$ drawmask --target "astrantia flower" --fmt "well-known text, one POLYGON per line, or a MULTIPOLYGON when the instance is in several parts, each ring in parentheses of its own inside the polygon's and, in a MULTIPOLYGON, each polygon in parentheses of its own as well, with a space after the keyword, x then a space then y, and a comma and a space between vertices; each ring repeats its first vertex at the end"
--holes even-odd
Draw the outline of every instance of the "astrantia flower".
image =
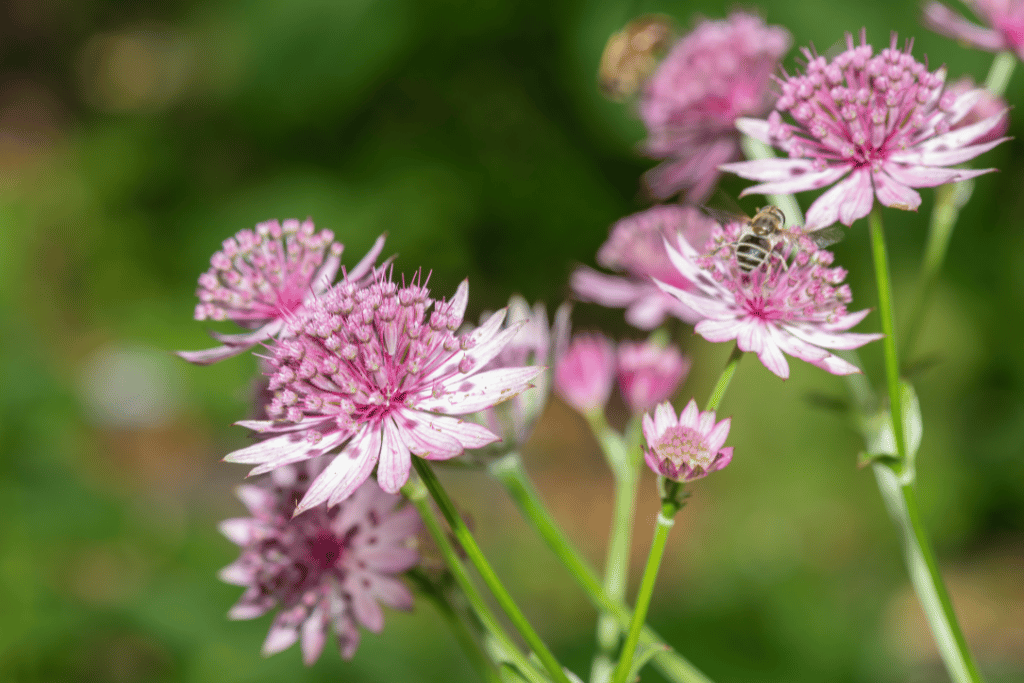
POLYGON ((992 52, 1007 50, 1015 52, 1019 58, 1024 59, 1024 3, 1020 0, 965 0, 965 2, 988 27, 979 26, 975 24, 938 2, 927 2, 924 7, 924 22, 929 28, 979 49, 992 52))
POLYGON ((885 206, 916 211, 922 197, 912 188, 929 187, 965 180, 994 170, 947 168, 968 161, 1007 139, 1001 138, 979 142, 1004 121, 1005 110, 969 126, 956 127, 983 95, 979 89, 956 95, 944 91, 945 68, 932 73, 910 55, 910 45, 900 52, 893 34, 890 47, 875 56, 862 31, 860 46, 855 46, 851 34, 847 34, 847 50, 830 62, 803 49, 808 62, 805 74, 781 79, 782 94, 768 120, 740 119, 736 125, 741 131, 788 153, 789 159, 766 159, 725 164, 720 168, 762 183, 745 189, 743 193, 788 194, 833 186, 813 203, 807 212, 806 229, 811 230, 841 222, 847 226, 870 213, 875 196, 885 206), (788 111, 794 123, 784 122, 781 111, 788 111))
POLYGON ((675 345, 662 346, 650 341, 634 342, 625 341, 619 344, 617 361, 619 389, 626 404, 634 414, 638 414, 651 409, 671 396, 689 371, 690 362, 675 345))
POLYGON ((639 105, 639 113, 650 134, 643 150, 653 157, 669 159, 645 175, 646 183, 654 196, 664 200, 685 188, 689 203, 699 203, 709 195, 719 176, 718 165, 739 157, 739 137, 733 124, 738 116, 762 115, 771 107, 774 97, 769 88, 769 80, 792 43, 789 32, 780 26, 766 26, 760 17, 737 11, 726 21, 700 21, 694 30, 678 41, 646 84, 639 105))
POLYGON ((240 485, 237 493, 252 517, 224 520, 219 527, 227 538, 242 548, 240 558, 219 573, 222 581, 247 588, 240 600, 229 610, 230 619, 253 619, 279 607, 263 646, 264 657, 285 650, 300 639, 304 662, 309 666, 319 658, 329 631, 333 631, 343 658, 351 659, 360 641, 357 624, 373 632, 381 632, 385 619, 378 602, 403 610, 412 609, 413 597, 396 575, 416 565, 419 557, 413 543, 421 522, 411 505, 395 509, 400 497, 386 494, 371 480, 360 487, 342 505, 331 508, 320 506, 294 518, 295 503, 305 492, 317 467, 304 464, 280 469, 259 485, 240 485))
MULTIPOLYGON (((963 76, 947 86, 945 91, 956 97, 968 92, 980 92, 980 96, 966 115, 950 128, 954 130, 969 126, 1006 111, 1009 107, 1003 98, 995 95, 985 88, 977 88, 971 76, 963 76)), ((1009 118, 1004 116, 1000 120, 998 125, 987 133, 976 140, 975 144, 991 141, 1004 136, 1009 129, 1009 118)))
POLYGON ((684 240, 679 240, 679 249, 668 247, 669 256, 681 276, 696 284, 692 292, 662 282, 658 283, 661 288, 701 314, 702 320, 695 325, 695 332, 712 342, 736 341, 742 351, 753 352, 769 370, 785 380, 790 375, 785 353, 838 375, 858 373, 857 367, 830 353, 825 349, 853 349, 880 338, 881 334, 860 334, 846 332, 868 314, 868 309, 850 314, 845 307, 853 300, 849 286, 843 283, 847 272, 840 267, 830 268, 833 258, 831 252, 820 250, 806 237, 792 238, 791 244, 749 272, 743 272, 737 262, 735 243, 744 230, 742 224, 732 223, 716 230, 702 257, 684 240), (788 256, 789 264, 784 268, 783 261, 788 256))
POLYGON ((378 272, 371 285, 361 287, 346 279, 306 305, 302 318, 290 323, 286 332, 269 347, 270 389, 276 393, 266 411, 273 421, 240 421, 244 427, 278 435, 227 455, 226 461, 257 465, 250 474, 259 474, 341 448, 304 496, 297 513, 326 501, 332 506, 345 499, 366 479, 379 461, 377 480, 386 492, 396 493, 408 479, 412 455, 430 459, 447 459, 499 439, 485 427, 450 416, 473 413, 511 398, 528 388, 544 368, 535 366, 483 370, 518 332, 518 327, 501 328, 506 311, 495 313, 479 328, 460 336, 453 333, 462 323, 468 297, 468 282, 463 282, 450 302, 432 300, 417 275, 409 285, 398 286, 386 272, 378 272))
POLYGON ((569 405, 582 414, 603 409, 610 397, 615 377, 616 357, 613 343, 602 334, 579 334, 574 337, 565 352, 557 361, 554 372, 554 383, 559 394, 569 405))
POLYGON ((700 318, 694 311, 661 291, 651 281, 655 278, 685 290, 691 286, 670 263, 664 246, 666 239, 673 242, 681 236, 695 244, 705 243, 716 223, 701 211, 689 206, 663 205, 620 219, 612 228, 609 237, 597 254, 597 262, 604 267, 624 273, 626 277, 611 276, 584 266, 578 267, 571 277, 571 288, 580 299, 611 307, 626 307, 626 321, 641 329, 649 330, 658 327, 669 314, 691 324, 700 318))
MULTIPOLYGON (((549 326, 546 309, 543 303, 537 303, 532 310, 521 296, 515 294, 509 301, 505 327, 519 327, 518 332, 484 370, 546 364, 550 368, 568 345, 569 325, 569 305, 563 304, 556 312, 553 325, 549 326)), ((505 402, 477 413, 471 417, 502 437, 504 451, 517 448, 527 441, 548 400, 551 386, 551 370, 547 369, 533 380, 533 387, 505 402)))
MULTIPOLYGON (((197 295, 200 301, 195 310, 195 320, 232 320, 252 332, 234 335, 212 334, 223 346, 202 351, 177 353, 184 359, 197 364, 208 364, 242 353, 257 344, 281 333, 288 318, 298 313, 303 306, 330 286, 339 268, 343 245, 333 241, 333 232, 326 230, 316 233, 312 220, 299 221, 292 218, 281 223, 275 220, 259 224, 255 231, 243 230, 223 242, 223 249, 212 256, 210 269, 200 277, 197 295)), ((356 282, 370 273, 384 245, 384 236, 380 236, 366 256, 347 275, 356 282)))
POLYGON ((652 418, 650 414, 644 414, 642 427, 647 446, 644 453, 646 463, 655 473, 680 482, 685 482, 704 477, 710 472, 722 469, 732 460, 733 447, 723 447, 731 425, 731 417, 716 423, 715 411, 700 412, 695 401, 691 399, 677 419, 670 402, 658 405, 652 418))

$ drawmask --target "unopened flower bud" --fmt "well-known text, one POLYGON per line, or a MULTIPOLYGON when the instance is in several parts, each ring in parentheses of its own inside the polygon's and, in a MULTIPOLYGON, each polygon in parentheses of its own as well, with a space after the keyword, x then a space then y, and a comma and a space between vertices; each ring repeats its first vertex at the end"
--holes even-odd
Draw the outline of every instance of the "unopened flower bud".
POLYGON ((581 413, 585 414, 595 410, 603 409, 609 399, 615 374, 616 359, 613 343, 607 338, 599 334, 578 335, 573 339, 564 355, 558 361, 555 371, 555 385, 559 393, 568 404, 581 413))
POLYGON ((690 369, 690 361, 674 346, 662 347, 651 341, 640 343, 626 341, 620 344, 618 350, 618 380, 620 391, 625 402, 632 412, 638 414, 652 409, 659 403, 671 397, 690 369))

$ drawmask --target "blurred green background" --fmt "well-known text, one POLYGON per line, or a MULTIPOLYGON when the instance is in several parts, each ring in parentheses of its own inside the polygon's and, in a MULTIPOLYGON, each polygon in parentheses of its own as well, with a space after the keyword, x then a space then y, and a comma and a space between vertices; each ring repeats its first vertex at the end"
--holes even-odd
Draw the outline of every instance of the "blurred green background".
MULTIPOLYGON (((391 613, 383 635, 366 634, 354 661, 345 664, 331 648, 311 670, 303 668, 297 647, 267 660, 258 651, 270 619, 229 623, 224 614, 241 592, 215 578, 236 552, 215 530, 216 521, 243 512, 232 491, 246 470, 218 459, 245 442, 245 430, 229 425, 246 413, 254 365, 250 357, 195 369, 167 352, 209 346, 203 326, 190 320, 196 279, 223 238, 268 218, 310 217, 344 241, 351 265, 383 230, 398 270, 430 269, 434 293, 448 296, 465 276, 471 281, 470 318, 501 305, 513 291, 557 305, 574 263, 590 263, 615 219, 642 208, 637 179, 650 164, 634 151, 643 134, 629 107, 603 101, 596 87, 597 60, 608 36, 640 12, 666 11, 687 28, 695 13, 723 17, 732 2, 551 2, 544 0, 223 0, 150 3, 90 0, 5 0, 0 28, 0 646, 0 681, 150 682, 474 680, 462 654, 428 603, 411 615, 391 613)), ((716 681, 947 681, 905 574, 896 537, 868 471, 855 468, 860 441, 844 416, 811 407, 809 392, 842 395, 842 381, 798 361, 784 384, 751 358, 745 359, 720 412, 733 415, 734 465, 696 487, 670 541, 650 618, 663 634, 716 681)), ((1002 172, 983 177, 959 224, 922 344, 935 363, 916 379, 926 421, 918 474, 924 514, 968 638, 990 682, 1024 680, 1024 248, 1021 143, 1014 140, 980 159, 1002 172)), ((508 585, 566 665, 587 675, 595 613, 491 482, 480 474, 445 473, 508 585)), ((555 399, 525 454, 548 502, 591 559, 601 565, 610 507, 610 478, 582 421, 555 399)), ((826 48, 863 24, 876 47, 894 30, 916 38, 915 55, 981 79, 991 60, 919 27, 916 2, 808 3, 778 0, 761 11, 793 32, 795 44, 826 48)), ((899 312, 906 313, 934 194, 928 189, 920 215, 887 213, 899 312)), ((858 309, 876 303, 865 228, 856 224, 836 254, 850 274, 858 309)), ((705 398, 729 350, 685 334, 695 368, 680 396, 705 398)), ((635 337, 618 312, 577 304, 575 326, 635 337)), ((643 483, 633 565, 638 577, 650 536, 655 497, 652 477, 643 483)), ((870 377, 882 377, 879 344, 863 352, 870 377)), ((1024 75, 1018 71, 1007 96, 1011 104, 1024 101, 1024 75)), ((859 329, 879 329, 874 313, 859 329)))

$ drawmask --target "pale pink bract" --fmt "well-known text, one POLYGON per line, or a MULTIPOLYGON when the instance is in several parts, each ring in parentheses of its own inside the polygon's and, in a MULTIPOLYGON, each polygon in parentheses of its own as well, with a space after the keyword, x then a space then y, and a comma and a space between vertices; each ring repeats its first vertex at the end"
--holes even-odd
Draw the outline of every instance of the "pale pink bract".
POLYGON ((678 417, 669 401, 656 406, 653 417, 648 413, 643 416, 642 427, 647 446, 644 453, 645 461, 655 473, 680 482, 688 482, 705 476, 710 472, 720 470, 731 462, 733 447, 723 447, 732 423, 729 417, 716 423, 715 411, 700 412, 695 401, 691 399, 678 417))
MULTIPOLYGON (((176 354, 192 363, 205 365, 237 355, 281 333, 288 319, 296 314, 315 297, 330 287, 339 269, 343 246, 335 241, 331 230, 316 232, 312 220, 289 219, 282 223, 274 220, 258 224, 255 230, 243 230, 223 242, 223 248, 211 257, 211 268, 200 276, 194 318, 198 320, 231 320, 252 332, 230 335, 211 333, 223 346, 201 351, 181 351, 176 354)), ((358 281, 370 273, 383 248, 383 234, 364 257, 348 274, 349 279, 358 281)))
POLYGON ((701 245, 710 235, 715 224, 713 220, 694 207, 674 205, 660 205, 620 219, 611 229, 609 238, 598 251, 597 263, 611 270, 621 272, 622 276, 609 275, 584 266, 578 267, 572 274, 570 284, 578 299, 610 307, 625 307, 627 323, 647 331, 660 326, 668 315, 692 324, 700 318, 694 311, 654 286, 652 277, 686 290, 690 285, 671 264, 664 246, 666 239, 673 241, 679 236, 701 245))
POLYGON ((295 502, 304 495, 320 466, 316 461, 281 468, 257 485, 240 485, 238 495, 252 516, 225 520, 219 525, 222 533, 241 548, 240 558, 219 572, 221 580, 247 589, 228 614, 231 619, 254 619, 278 607, 262 649, 264 656, 274 655, 300 640, 303 660, 309 666, 318 659, 331 630, 344 659, 351 659, 360 641, 359 625, 373 632, 381 632, 385 617, 378 602, 400 610, 411 610, 414 597, 396 575, 417 565, 419 558, 414 539, 421 523, 413 506, 396 507, 402 498, 385 493, 373 481, 367 481, 338 507, 320 506, 294 517, 295 502))
POLYGON ((789 32, 781 26, 767 26, 760 17, 743 12, 735 12, 725 21, 702 20, 675 44, 646 84, 639 102, 639 113, 650 135, 642 147, 649 156, 669 159, 645 175, 646 184, 655 198, 666 199, 682 190, 687 190, 687 201, 695 204, 705 201, 719 178, 718 165, 739 157, 739 136, 733 125, 737 117, 763 115, 774 103, 769 80, 792 43, 789 32))
POLYGON ((770 371, 785 380, 790 374, 785 355, 791 355, 837 375, 857 373, 860 369, 825 349, 853 349, 880 338, 881 334, 861 334, 847 332, 869 313, 868 309, 850 314, 845 307, 853 300, 849 285, 843 284, 845 269, 829 267, 834 259, 830 251, 818 250, 807 237, 792 237, 790 247, 777 251, 758 268, 744 273, 737 262, 735 244, 745 227, 739 223, 730 223, 716 230, 703 255, 681 238, 678 250, 667 243, 669 256, 680 274, 695 285, 691 292, 658 281, 660 287, 700 313, 702 319, 695 325, 694 331, 711 342, 735 341, 742 351, 753 352, 770 371))
POLYGON ((986 26, 980 26, 972 22, 938 2, 926 2, 924 6, 924 22, 926 26, 940 33, 979 49, 991 52, 1006 50, 1014 51, 1019 59, 1024 59, 1024 0, 965 0, 965 4, 980 18, 986 26))
POLYGON ((789 159, 764 159, 723 164, 721 169, 761 183, 745 189, 742 194, 790 194, 833 186, 814 201, 807 212, 805 229, 812 230, 832 225, 838 221, 848 226, 871 211, 875 197, 884 206, 916 211, 922 199, 913 188, 930 187, 963 180, 996 170, 949 168, 972 159, 1008 139, 987 137, 1004 121, 1005 110, 968 126, 958 126, 984 94, 976 89, 957 95, 944 91, 946 69, 930 72, 910 55, 910 44, 899 51, 894 33, 889 47, 875 56, 862 31, 861 44, 855 47, 852 35, 847 34, 847 50, 830 61, 803 49, 808 62, 805 73, 780 79, 782 94, 767 120, 739 119, 736 126, 744 133, 787 152, 789 159), (782 111, 788 111, 794 123, 783 121, 782 111))
POLYGON ((455 417, 474 413, 511 398, 528 388, 544 367, 532 366, 484 370, 519 331, 518 325, 501 329, 506 311, 495 313, 481 326, 461 336, 454 333, 462 324, 468 299, 468 282, 463 282, 450 302, 432 300, 417 275, 409 285, 397 286, 386 272, 378 272, 370 286, 359 286, 346 279, 308 304, 301 319, 289 323, 288 334, 269 346, 270 389, 275 394, 266 412, 273 419, 244 421, 237 423, 272 437, 227 455, 225 461, 255 465, 253 475, 340 449, 306 493, 296 510, 297 514, 323 502, 334 505, 345 499, 367 478, 376 465, 379 485, 388 493, 397 492, 408 480, 412 456, 444 460, 500 439, 484 426, 455 417))

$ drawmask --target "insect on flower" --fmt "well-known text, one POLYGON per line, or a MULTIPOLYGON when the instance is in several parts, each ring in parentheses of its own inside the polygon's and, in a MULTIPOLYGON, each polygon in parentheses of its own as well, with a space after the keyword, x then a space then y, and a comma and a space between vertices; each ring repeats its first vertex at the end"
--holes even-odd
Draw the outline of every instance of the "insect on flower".
POLYGON ((808 232, 785 228, 786 218, 782 210, 772 204, 757 210, 753 218, 743 213, 731 213, 708 207, 702 207, 708 214, 723 224, 730 223, 739 223, 743 226, 739 238, 724 245, 735 253, 738 265, 742 272, 749 273, 770 261, 773 255, 779 259, 784 270, 788 269, 786 258, 775 249, 779 246, 787 244, 800 237, 808 237, 817 248, 825 248, 842 240, 846 236, 840 227, 832 226, 808 232))

